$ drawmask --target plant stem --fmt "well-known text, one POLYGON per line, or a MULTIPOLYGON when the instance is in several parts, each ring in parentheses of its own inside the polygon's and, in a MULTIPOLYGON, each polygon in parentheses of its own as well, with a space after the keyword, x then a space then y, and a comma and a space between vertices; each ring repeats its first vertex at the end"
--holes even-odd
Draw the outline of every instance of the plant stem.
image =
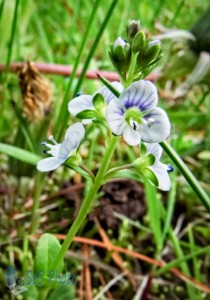
POLYGON ((70 228, 68 233, 56 258, 51 269, 56 270, 61 261, 63 260, 66 253, 70 245, 78 231, 83 222, 88 214, 89 211, 97 193, 103 181, 104 176, 106 172, 116 145, 120 137, 112 136, 110 140, 106 150, 102 161, 101 166, 96 176, 95 181, 92 185, 88 193, 83 202, 79 212, 75 220, 70 228))
POLYGON ((171 146, 165 141, 160 143, 161 146, 175 164, 179 169, 187 181, 199 198, 203 204, 206 208, 209 213, 210 213, 210 200, 207 194, 204 190, 191 172, 179 156, 171 146))
POLYGON ((35 192, 33 204, 32 211, 31 231, 31 234, 33 234, 35 233, 37 228, 38 228, 40 216, 39 211, 40 201, 40 197, 42 189, 44 184, 44 180, 45 174, 43 173, 38 172, 37 175, 35 183, 35 192))

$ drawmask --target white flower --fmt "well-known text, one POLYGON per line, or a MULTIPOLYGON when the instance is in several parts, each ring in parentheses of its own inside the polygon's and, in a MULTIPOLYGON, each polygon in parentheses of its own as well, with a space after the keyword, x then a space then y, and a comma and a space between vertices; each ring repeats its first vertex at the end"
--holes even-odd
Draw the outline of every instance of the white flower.
MULTIPOLYGON (((72 99, 68 104, 68 109, 71 115, 75 116, 81 112, 85 110, 95 110, 94 106, 93 105, 93 99, 95 95, 100 93, 101 94, 103 95, 107 104, 112 100, 115 99, 117 99, 115 95, 105 86, 101 88, 92 96, 90 95, 82 95, 72 99)), ((114 87, 114 88, 120 92, 123 90, 123 86, 118 82, 114 82, 110 84, 114 87)), ((82 123, 85 124, 86 124, 92 121, 89 119, 83 119, 82 123)))
POLYGON ((151 154, 154 155, 155 159, 155 160, 154 164, 148 167, 153 173, 155 176, 158 182, 158 188, 164 191, 166 191, 170 190, 171 184, 170 178, 168 174, 168 172, 172 171, 173 169, 172 167, 167 165, 160 162, 160 158, 162 154, 162 149, 159 145, 159 144, 154 143, 147 144, 149 143, 145 143, 146 148, 147 152, 147 155, 151 154))
POLYGON ((85 131, 84 127, 82 123, 78 122, 69 127, 66 133, 65 138, 63 142, 59 144, 54 140, 52 136, 48 139, 50 140, 55 144, 53 145, 46 142, 41 143, 51 149, 44 152, 50 154, 54 157, 50 157, 40 160, 37 165, 37 169, 42 172, 46 172, 54 170, 57 168, 66 161, 69 157, 74 155, 81 142, 84 137, 85 131))
POLYGON ((170 123, 166 113, 160 108, 156 107, 158 99, 157 89, 152 82, 145 80, 140 80, 133 83, 126 89, 122 91, 119 98, 115 98, 109 102, 106 114, 106 119, 111 130, 116 135, 122 135, 127 143, 133 146, 139 144, 141 140, 150 143, 158 143, 163 141, 170 135, 170 123))

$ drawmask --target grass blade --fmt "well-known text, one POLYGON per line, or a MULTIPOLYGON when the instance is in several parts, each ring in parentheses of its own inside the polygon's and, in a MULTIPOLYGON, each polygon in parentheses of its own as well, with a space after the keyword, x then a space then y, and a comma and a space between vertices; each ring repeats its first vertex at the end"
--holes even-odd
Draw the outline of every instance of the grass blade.
POLYGON ((26 150, 21 149, 17 147, 11 145, 0 143, 0 152, 4 153, 12 157, 24 162, 34 165, 38 164, 37 163, 41 158, 41 157, 33 153, 26 150))

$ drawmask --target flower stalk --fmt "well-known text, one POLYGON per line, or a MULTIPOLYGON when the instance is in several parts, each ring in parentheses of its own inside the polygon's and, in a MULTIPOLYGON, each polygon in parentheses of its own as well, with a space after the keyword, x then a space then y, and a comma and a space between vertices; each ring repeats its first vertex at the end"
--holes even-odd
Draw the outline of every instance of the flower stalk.
POLYGON ((160 143, 161 146, 175 164, 179 169, 187 181, 199 198, 203 204, 206 208, 209 213, 210 213, 210 200, 207 194, 204 190, 191 172, 179 156, 175 151, 166 141, 160 143))
POLYGON ((60 263, 64 258, 65 255, 80 227, 83 222, 88 214, 97 193, 102 183, 113 153, 119 138, 115 136, 111 136, 110 140, 104 155, 101 166, 96 176, 95 181, 92 185, 87 195, 84 200, 77 216, 70 229, 54 262, 51 269, 56 270, 58 267, 60 263))

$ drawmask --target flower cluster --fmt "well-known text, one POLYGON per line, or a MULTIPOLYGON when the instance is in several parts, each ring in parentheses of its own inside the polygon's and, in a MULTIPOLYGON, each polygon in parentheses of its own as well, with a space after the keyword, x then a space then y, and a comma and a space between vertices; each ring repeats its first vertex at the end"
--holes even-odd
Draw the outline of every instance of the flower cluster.
MULTIPOLYGON (((147 80, 135 80, 135 70, 140 71, 139 67, 142 62, 139 61, 139 56, 143 53, 150 53, 149 59, 145 65, 155 57, 152 53, 150 49, 159 49, 159 44, 157 40, 152 42, 145 38, 139 22, 133 21, 127 31, 128 43, 119 37, 112 47, 111 56, 112 60, 119 70, 125 75, 129 68, 133 55, 136 55, 136 69, 134 68, 133 77, 128 75, 129 80, 133 78, 132 83, 126 84, 118 82, 110 83, 104 80, 105 86, 97 91, 92 95, 81 95, 71 100, 68 105, 68 109, 71 115, 80 119, 82 121, 69 127, 65 136, 63 143, 59 144, 51 137, 50 139, 55 145, 43 142, 50 150, 44 152, 52 155, 52 157, 45 158, 38 163, 37 167, 41 172, 50 171, 55 169, 62 164, 71 156, 75 154, 85 135, 85 130, 83 125, 93 122, 97 122, 108 127, 111 133, 117 136, 122 136, 127 144, 131 146, 140 145, 142 140, 146 148, 146 154, 140 156, 140 163, 139 172, 145 175, 152 172, 156 180, 151 180, 148 174, 148 179, 159 188, 163 190, 169 190, 170 186, 170 179, 168 175, 169 168, 160 162, 160 157, 162 152, 158 143, 162 142, 169 136, 171 127, 168 117, 165 111, 157 106, 158 100, 158 95, 157 90, 154 84, 147 80), (148 160, 148 156, 153 158, 149 165, 144 163, 148 160), (124 69, 122 69, 122 63, 124 60, 124 69)), ((138 166, 139 159, 134 162, 134 166, 138 166)))

